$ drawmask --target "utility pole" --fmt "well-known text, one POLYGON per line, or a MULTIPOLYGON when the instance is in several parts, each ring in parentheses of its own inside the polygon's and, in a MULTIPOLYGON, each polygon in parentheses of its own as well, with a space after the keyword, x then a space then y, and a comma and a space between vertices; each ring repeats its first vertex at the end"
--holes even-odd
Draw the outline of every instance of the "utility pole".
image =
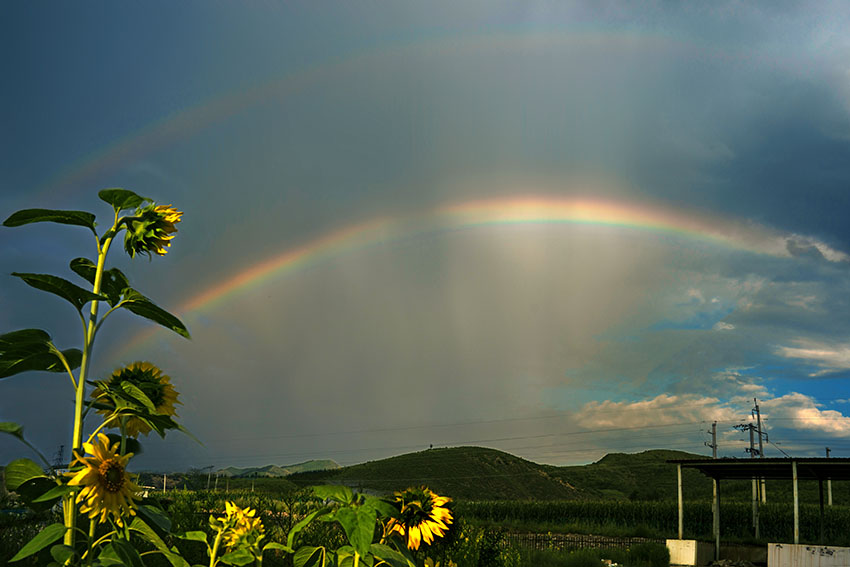
MULTIPOLYGON (((753 412, 757 420, 759 448, 759 458, 764 458, 763 443, 762 436, 766 437, 768 435, 763 432, 762 424, 760 414, 760 409, 756 398, 754 396, 754 408, 753 412)), ((766 504, 766 483, 764 477, 760 477, 760 484, 761 502, 766 504)))
POLYGON ((214 491, 218 492, 217 491, 217 488, 219 477, 221 475, 217 474, 216 477, 216 479, 214 487, 214 491))
MULTIPOLYGON (((752 479, 752 523, 754 530, 754 534, 756 538, 760 538, 759 519, 759 510, 758 481, 755 475, 752 479)), ((754 459, 757 451, 754 445, 754 433, 756 426, 751 423, 736 425, 735 428, 743 431, 748 429, 749 435, 749 446, 746 450, 750 455, 750 459, 754 459)))
POLYGON ((712 449, 712 458, 715 459, 717 458, 717 450, 716 431, 717 423, 715 420, 712 424, 712 429, 708 432, 712 434, 712 439, 711 443, 706 442, 705 444, 712 449))

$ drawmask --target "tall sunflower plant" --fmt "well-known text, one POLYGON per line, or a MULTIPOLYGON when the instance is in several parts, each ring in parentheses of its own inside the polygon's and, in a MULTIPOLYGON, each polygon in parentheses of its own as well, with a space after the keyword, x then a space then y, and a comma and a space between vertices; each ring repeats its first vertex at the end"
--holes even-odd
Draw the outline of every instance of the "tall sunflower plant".
POLYGON ((5 467, 5 488, 18 494, 28 506, 41 511, 61 503, 62 521, 47 526, 19 551, 12 562, 37 554, 42 558, 48 549, 55 565, 143 565, 142 556, 148 553, 162 553, 175 567, 189 565, 161 537, 170 531, 170 519, 153 504, 140 502, 139 490, 127 471, 128 461, 142 449, 137 437, 154 431, 163 438, 169 429, 185 430, 175 421, 177 396, 168 376, 151 363, 137 362, 115 371, 108 379, 95 381, 90 377, 93 344, 107 317, 122 309, 164 326, 186 338, 191 336, 183 323, 130 285, 128 278, 117 268, 106 269, 106 258, 114 241, 123 235, 124 250, 132 258, 141 255, 165 256, 175 235, 182 212, 125 189, 116 188, 99 191, 99 197, 114 209, 110 224, 103 234, 98 234, 94 213, 71 210, 25 209, 10 215, 2 225, 14 228, 42 221, 82 227, 94 235, 95 259, 82 257, 71 260, 69 269, 89 284, 87 289, 56 275, 13 272, 14 276, 35 289, 61 297, 72 305, 81 322, 82 348, 59 349, 44 329, 23 329, 0 335, 0 379, 31 371, 66 373, 74 394, 72 460, 64 472, 54 470, 38 450, 25 439, 21 424, 0 421, 0 431, 18 438, 37 454, 42 464, 26 458, 14 460, 5 467), (101 418, 99 425, 85 422, 92 413, 101 418), (144 540, 145 553, 136 550, 138 539, 144 540), (85 429, 94 429, 85 437, 85 429))

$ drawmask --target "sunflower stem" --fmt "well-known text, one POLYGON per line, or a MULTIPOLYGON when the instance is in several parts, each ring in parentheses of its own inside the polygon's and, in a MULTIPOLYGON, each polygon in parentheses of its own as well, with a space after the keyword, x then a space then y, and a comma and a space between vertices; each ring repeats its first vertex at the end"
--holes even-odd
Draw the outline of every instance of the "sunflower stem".
POLYGON ((210 553, 210 567, 214 567, 217 563, 216 559, 224 530, 218 530, 212 549, 210 553))
MULTIPOLYGON (((82 415, 83 411, 87 376, 97 324, 99 302, 95 299, 91 301, 91 309, 88 324, 85 330, 82 356, 79 375, 76 387, 74 423, 74 429, 72 443, 72 455, 78 452, 82 448, 83 425, 82 415)), ((63 500, 65 525, 67 529, 64 539, 64 544, 74 548, 75 540, 75 530, 77 518, 76 509, 76 501, 74 495, 67 495, 63 500)), ((107 253, 112 241, 112 237, 108 237, 102 244, 98 243, 98 259, 92 292, 99 296, 101 289, 103 272, 107 253)))

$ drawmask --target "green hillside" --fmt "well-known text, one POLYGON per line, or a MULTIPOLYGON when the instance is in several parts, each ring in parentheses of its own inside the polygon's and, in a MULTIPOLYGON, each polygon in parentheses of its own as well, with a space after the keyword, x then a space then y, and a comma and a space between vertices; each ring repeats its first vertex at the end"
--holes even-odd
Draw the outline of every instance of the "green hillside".
POLYGON ((332 484, 336 483, 366 490, 386 493, 416 485, 427 485, 438 493, 458 499, 515 500, 564 500, 580 498, 580 493, 566 482, 549 474, 543 466, 497 450, 475 447, 432 449, 342 468, 337 470, 295 474, 288 477, 290 481, 303 485, 323 483, 332 484))
POLYGON ((329 470, 341 468, 339 464, 332 460, 312 460, 291 465, 280 466, 276 465, 268 465, 261 467, 253 467, 245 468, 229 467, 216 471, 218 475, 236 478, 274 478, 285 477, 292 474, 303 472, 329 470))

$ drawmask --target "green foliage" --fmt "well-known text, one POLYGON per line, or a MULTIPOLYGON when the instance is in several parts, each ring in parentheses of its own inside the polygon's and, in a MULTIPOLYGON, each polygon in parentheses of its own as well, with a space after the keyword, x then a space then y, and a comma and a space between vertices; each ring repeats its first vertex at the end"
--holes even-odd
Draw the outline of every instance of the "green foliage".
POLYGON ((65 372, 66 368, 62 362, 62 356, 73 371, 80 366, 82 355, 81 351, 77 349, 69 349, 60 353, 52 343, 50 335, 40 329, 26 329, 0 335, 0 379, 27 371, 65 372))
POLYGON ((95 231, 95 215, 87 212, 79 211, 39 209, 25 209, 17 212, 13 214, 4 221, 3 225, 9 227, 16 227, 31 223, 40 222, 54 222, 63 224, 83 226, 95 231))
POLYGON ((60 277, 47 274, 21 273, 13 272, 12 275, 20 278, 31 287, 54 294, 64 299, 73 305, 79 313, 88 302, 98 300, 106 300, 106 297, 101 295, 90 292, 60 277))
POLYGON ((116 213, 126 209, 134 209, 151 200, 147 198, 142 197, 131 191, 120 188, 111 188, 99 191, 97 196, 102 200, 113 206, 116 213))

